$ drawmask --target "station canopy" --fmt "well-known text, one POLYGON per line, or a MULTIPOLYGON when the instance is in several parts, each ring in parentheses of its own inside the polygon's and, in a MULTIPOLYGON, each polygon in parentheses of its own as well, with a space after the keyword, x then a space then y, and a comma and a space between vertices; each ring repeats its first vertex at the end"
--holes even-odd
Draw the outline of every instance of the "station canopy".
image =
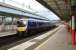
MULTIPOLYGON (((71 7, 71 0, 35 0, 37 1, 52 11, 62 19, 68 19, 69 17, 68 16, 70 15, 71 7)), ((73 0, 75 1, 76 1, 76 0, 73 0)))

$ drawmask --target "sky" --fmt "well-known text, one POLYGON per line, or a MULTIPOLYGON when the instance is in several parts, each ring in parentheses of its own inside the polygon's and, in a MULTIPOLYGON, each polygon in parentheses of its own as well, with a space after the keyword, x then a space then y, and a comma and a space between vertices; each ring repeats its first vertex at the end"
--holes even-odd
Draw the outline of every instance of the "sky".
MULTIPOLYGON (((18 7, 29 11, 40 15, 49 19, 50 20, 59 20, 58 16, 57 16, 51 11, 46 8, 36 1, 34 0, 5 0, 5 3, 18 7)), ((2 0, 0 0, 0 1, 4 1, 2 0)))

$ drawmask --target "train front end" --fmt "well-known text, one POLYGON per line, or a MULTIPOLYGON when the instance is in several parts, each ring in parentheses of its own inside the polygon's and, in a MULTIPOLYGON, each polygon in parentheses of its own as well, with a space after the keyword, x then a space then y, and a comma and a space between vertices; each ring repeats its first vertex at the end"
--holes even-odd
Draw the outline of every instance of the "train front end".
POLYGON ((17 23, 17 35, 20 36, 27 36, 27 21, 25 20, 18 20, 17 23))

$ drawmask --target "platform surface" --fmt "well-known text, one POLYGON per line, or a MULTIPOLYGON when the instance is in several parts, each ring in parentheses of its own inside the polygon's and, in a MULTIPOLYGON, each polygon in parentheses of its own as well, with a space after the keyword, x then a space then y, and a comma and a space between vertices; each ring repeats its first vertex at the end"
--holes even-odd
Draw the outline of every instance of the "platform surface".
POLYGON ((71 42, 71 35, 66 29, 64 25, 63 24, 62 28, 59 29, 56 33, 43 43, 34 49, 35 50, 76 50, 76 44, 75 47, 72 47, 71 42))

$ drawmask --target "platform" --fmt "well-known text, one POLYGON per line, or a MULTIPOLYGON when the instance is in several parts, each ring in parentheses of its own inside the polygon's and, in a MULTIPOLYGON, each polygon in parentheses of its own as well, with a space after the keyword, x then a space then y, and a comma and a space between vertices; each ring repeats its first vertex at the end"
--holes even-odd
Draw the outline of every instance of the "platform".
POLYGON ((61 29, 58 31, 56 33, 43 43, 34 49, 35 50, 76 50, 76 44, 74 48, 72 48, 71 41, 71 34, 66 30, 64 24, 61 29))

